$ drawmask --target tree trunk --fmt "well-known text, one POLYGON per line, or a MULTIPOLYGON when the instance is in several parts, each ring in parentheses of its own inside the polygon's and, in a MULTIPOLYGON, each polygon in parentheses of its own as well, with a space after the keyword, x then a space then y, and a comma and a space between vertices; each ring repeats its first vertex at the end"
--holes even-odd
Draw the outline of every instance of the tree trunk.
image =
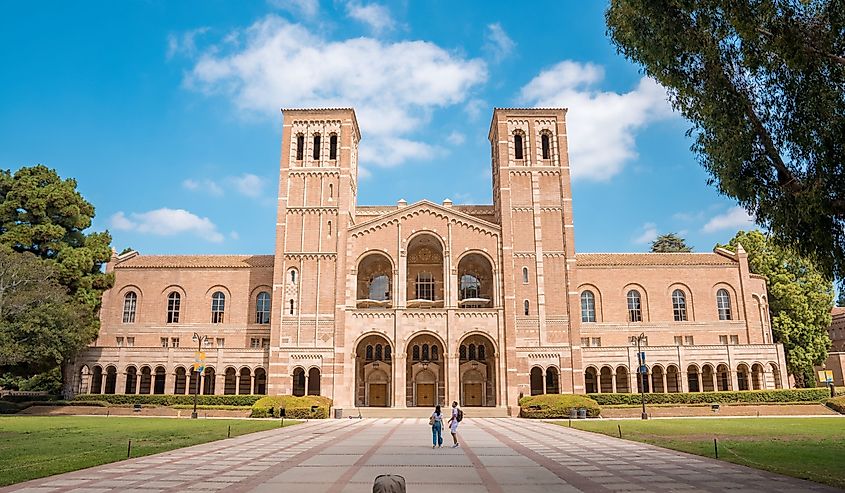
POLYGON ((74 361, 66 361, 61 364, 62 390, 62 397, 66 400, 72 400, 75 394, 74 383, 74 378, 75 374, 74 367, 74 361))

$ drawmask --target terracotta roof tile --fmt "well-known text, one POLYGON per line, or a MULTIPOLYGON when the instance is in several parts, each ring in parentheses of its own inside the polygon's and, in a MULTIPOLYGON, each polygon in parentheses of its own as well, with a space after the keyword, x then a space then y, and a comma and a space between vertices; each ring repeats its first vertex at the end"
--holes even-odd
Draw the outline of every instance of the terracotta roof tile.
POLYGON ((674 266, 678 265, 691 266, 724 265, 728 266, 735 265, 736 262, 722 255, 713 253, 577 253, 576 258, 576 265, 580 267, 585 266, 674 266))
POLYGON ((122 262, 117 263, 114 268, 243 268, 274 267, 274 255, 136 255, 122 262))

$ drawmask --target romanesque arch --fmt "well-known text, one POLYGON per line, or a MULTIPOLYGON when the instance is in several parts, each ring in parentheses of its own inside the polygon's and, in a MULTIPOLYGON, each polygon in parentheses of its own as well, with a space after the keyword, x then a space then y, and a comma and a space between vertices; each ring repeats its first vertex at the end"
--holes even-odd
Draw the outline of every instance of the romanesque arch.
POLYGON ((711 392, 716 390, 714 385, 716 376, 712 365, 708 363, 703 365, 702 370, 701 378, 702 382, 702 391, 707 392, 711 392))
POLYGON ((543 382, 544 374, 543 369, 538 366, 533 366, 530 371, 530 391, 531 395, 540 395, 544 393, 543 382))
POLYGON ((442 241, 432 233, 424 232, 414 236, 409 240, 407 248, 407 288, 406 296, 408 308, 440 308, 444 307, 445 292, 444 253, 442 241))
POLYGON ((106 370, 105 388, 104 391, 105 394, 116 394, 117 370, 113 365, 109 365, 106 370))
POLYGON ((473 334, 466 336, 459 344, 459 373, 460 405, 465 406, 496 406, 496 355, 493 342, 490 338, 482 334, 473 334))
POLYGON ((371 334, 361 338, 356 347, 355 357, 356 405, 364 407, 388 407, 393 405, 392 398, 394 391, 392 383, 393 363, 391 345, 385 337, 379 334, 371 334))
POLYGON ((164 394, 166 387, 166 369, 162 366, 158 365, 155 370, 153 389, 154 394, 164 394))
POLYGON ((493 268, 488 258, 482 254, 473 252, 461 257, 458 263, 458 305, 462 308, 488 308, 493 306, 494 287, 493 268))
POLYGON ((585 392, 589 394, 592 393, 597 393, 599 390, 598 383, 598 372, 595 367, 590 366, 585 369, 585 392))
POLYGON ((432 333, 421 333, 412 338, 406 345, 407 350, 406 379, 407 384, 406 405, 410 407, 431 407, 445 402, 445 375, 446 375, 444 346, 441 340, 432 333))
POLYGON ((731 380, 729 368, 726 364, 723 363, 718 365, 716 369, 717 383, 717 390, 722 391, 727 391, 731 389, 731 380))
POLYGON ((101 394, 103 391, 102 387, 103 381, 103 371, 101 366, 95 365, 92 370, 91 381, 90 393, 95 394, 101 394))
POLYGON ((675 393, 680 392, 682 387, 680 377, 680 373, 678 367, 675 365, 668 365, 666 371, 667 392, 671 393, 675 393))
POLYGON ((620 393, 630 393, 630 382, 628 368, 625 366, 621 365, 616 368, 616 391, 620 393))
POLYGON ((357 281, 356 304, 357 308, 389 308, 393 306, 393 264, 390 258, 383 252, 373 252, 365 255, 358 264, 357 271, 357 281))
POLYGON ((300 397, 305 395, 306 391, 306 376, 304 368, 300 367, 296 367, 293 371, 292 376, 292 395, 300 397))

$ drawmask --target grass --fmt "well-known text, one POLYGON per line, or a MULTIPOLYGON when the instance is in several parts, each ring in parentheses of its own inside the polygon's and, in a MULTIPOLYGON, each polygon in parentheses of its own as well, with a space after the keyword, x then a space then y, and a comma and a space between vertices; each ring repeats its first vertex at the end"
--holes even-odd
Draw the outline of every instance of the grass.
MULTIPOLYGON (((279 421, 203 419, 199 420, 164 418, 45 416, 0 416, 0 486, 6 485, 122 460, 127 457, 128 441, 132 441, 132 458, 226 438, 229 425, 233 436, 280 427, 279 421)), ((297 423, 285 420, 285 426, 297 423)))
POLYGON ((842 461, 845 456, 845 419, 833 418, 753 418, 731 419, 708 418, 704 419, 664 419, 644 421, 623 421, 605 420, 571 422, 574 428, 618 437, 619 432, 617 426, 621 426, 623 438, 708 457, 714 457, 714 438, 718 439, 719 459, 747 466, 845 488, 845 477, 842 473, 842 461))

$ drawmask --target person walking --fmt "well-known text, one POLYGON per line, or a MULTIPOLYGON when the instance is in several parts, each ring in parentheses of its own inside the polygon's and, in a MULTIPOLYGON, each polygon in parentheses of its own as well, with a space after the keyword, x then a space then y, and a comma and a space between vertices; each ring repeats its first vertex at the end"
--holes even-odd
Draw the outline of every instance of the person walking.
POLYGON ((443 440, 442 436, 443 418, 440 405, 437 405, 432 415, 431 415, 429 423, 432 428, 432 441, 433 443, 432 448, 438 447, 442 447, 443 440))
POLYGON ((451 416, 449 422, 451 434, 454 443, 452 447, 455 448, 459 446, 457 435, 457 430, 459 422, 462 421, 463 414, 459 407, 457 402, 453 400, 451 412, 451 416))

